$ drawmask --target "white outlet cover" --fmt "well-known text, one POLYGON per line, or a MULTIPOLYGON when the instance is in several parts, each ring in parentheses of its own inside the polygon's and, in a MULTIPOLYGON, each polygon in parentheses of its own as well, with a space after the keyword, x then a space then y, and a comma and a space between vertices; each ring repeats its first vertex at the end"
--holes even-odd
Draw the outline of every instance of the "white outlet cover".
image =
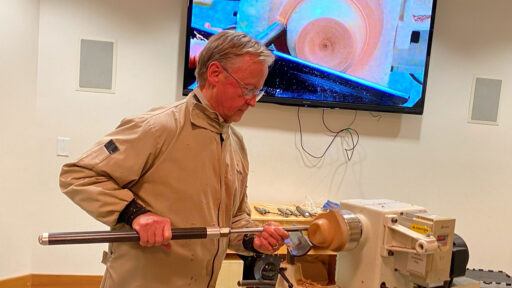
POLYGON ((69 148, 70 138, 66 137, 57 137, 57 156, 64 156, 68 157, 69 155, 69 148))

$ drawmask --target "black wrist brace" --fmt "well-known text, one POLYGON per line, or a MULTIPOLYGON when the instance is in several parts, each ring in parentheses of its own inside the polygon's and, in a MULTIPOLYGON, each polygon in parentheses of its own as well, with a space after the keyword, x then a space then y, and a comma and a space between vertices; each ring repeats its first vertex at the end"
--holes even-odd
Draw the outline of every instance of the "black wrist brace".
POLYGON ((151 211, 147 209, 142 205, 139 203, 134 199, 133 200, 129 202, 121 212, 118 218, 117 223, 124 223, 132 227, 132 223, 134 219, 138 216, 146 213, 151 212, 151 211))
POLYGON ((261 254, 261 252, 254 248, 254 235, 252 234, 244 234, 244 236, 242 242, 243 247, 248 251, 255 253, 261 254))

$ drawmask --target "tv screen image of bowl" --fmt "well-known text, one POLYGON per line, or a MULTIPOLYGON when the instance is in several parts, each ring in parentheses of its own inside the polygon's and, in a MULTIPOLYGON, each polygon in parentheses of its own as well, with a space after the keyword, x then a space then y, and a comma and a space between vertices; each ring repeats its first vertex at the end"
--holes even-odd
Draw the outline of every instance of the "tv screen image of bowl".
POLYGON ((288 105, 355 109, 420 114, 423 109, 435 8, 435 0, 213 0, 194 1, 189 7, 184 85, 184 91, 188 92, 197 85, 193 73, 198 55, 210 36, 223 30, 233 30, 245 32, 262 42, 275 54, 276 60, 265 83, 265 95, 261 101, 288 105))

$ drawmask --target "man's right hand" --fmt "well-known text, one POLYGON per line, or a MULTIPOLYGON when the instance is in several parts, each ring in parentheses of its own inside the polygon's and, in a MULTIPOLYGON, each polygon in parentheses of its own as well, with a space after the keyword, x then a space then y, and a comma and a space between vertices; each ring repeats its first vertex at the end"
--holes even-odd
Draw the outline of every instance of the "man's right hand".
POLYGON ((140 215, 135 218, 132 223, 132 228, 139 234, 140 238, 140 245, 145 247, 160 246, 169 251, 171 246, 170 241, 172 236, 171 229, 171 224, 169 218, 162 217, 150 212, 140 215))

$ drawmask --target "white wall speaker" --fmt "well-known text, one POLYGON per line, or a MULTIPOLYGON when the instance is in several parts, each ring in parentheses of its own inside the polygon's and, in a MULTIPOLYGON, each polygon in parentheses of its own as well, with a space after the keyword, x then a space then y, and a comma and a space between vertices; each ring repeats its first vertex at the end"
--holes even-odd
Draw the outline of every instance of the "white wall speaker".
POLYGON ((502 83, 502 79, 495 79, 487 77, 475 77, 473 84, 471 97, 469 111, 469 117, 468 122, 470 123, 494 125, 498 125, 500 97, 502 83))
POLYGON ((116 45, 115 41, 94 40, 88 39, 81 39, 80 42, 79 73, 78 86, 77 90, 82 91, 94 92, 111 93, 115 93, 116 57, 116 45))

